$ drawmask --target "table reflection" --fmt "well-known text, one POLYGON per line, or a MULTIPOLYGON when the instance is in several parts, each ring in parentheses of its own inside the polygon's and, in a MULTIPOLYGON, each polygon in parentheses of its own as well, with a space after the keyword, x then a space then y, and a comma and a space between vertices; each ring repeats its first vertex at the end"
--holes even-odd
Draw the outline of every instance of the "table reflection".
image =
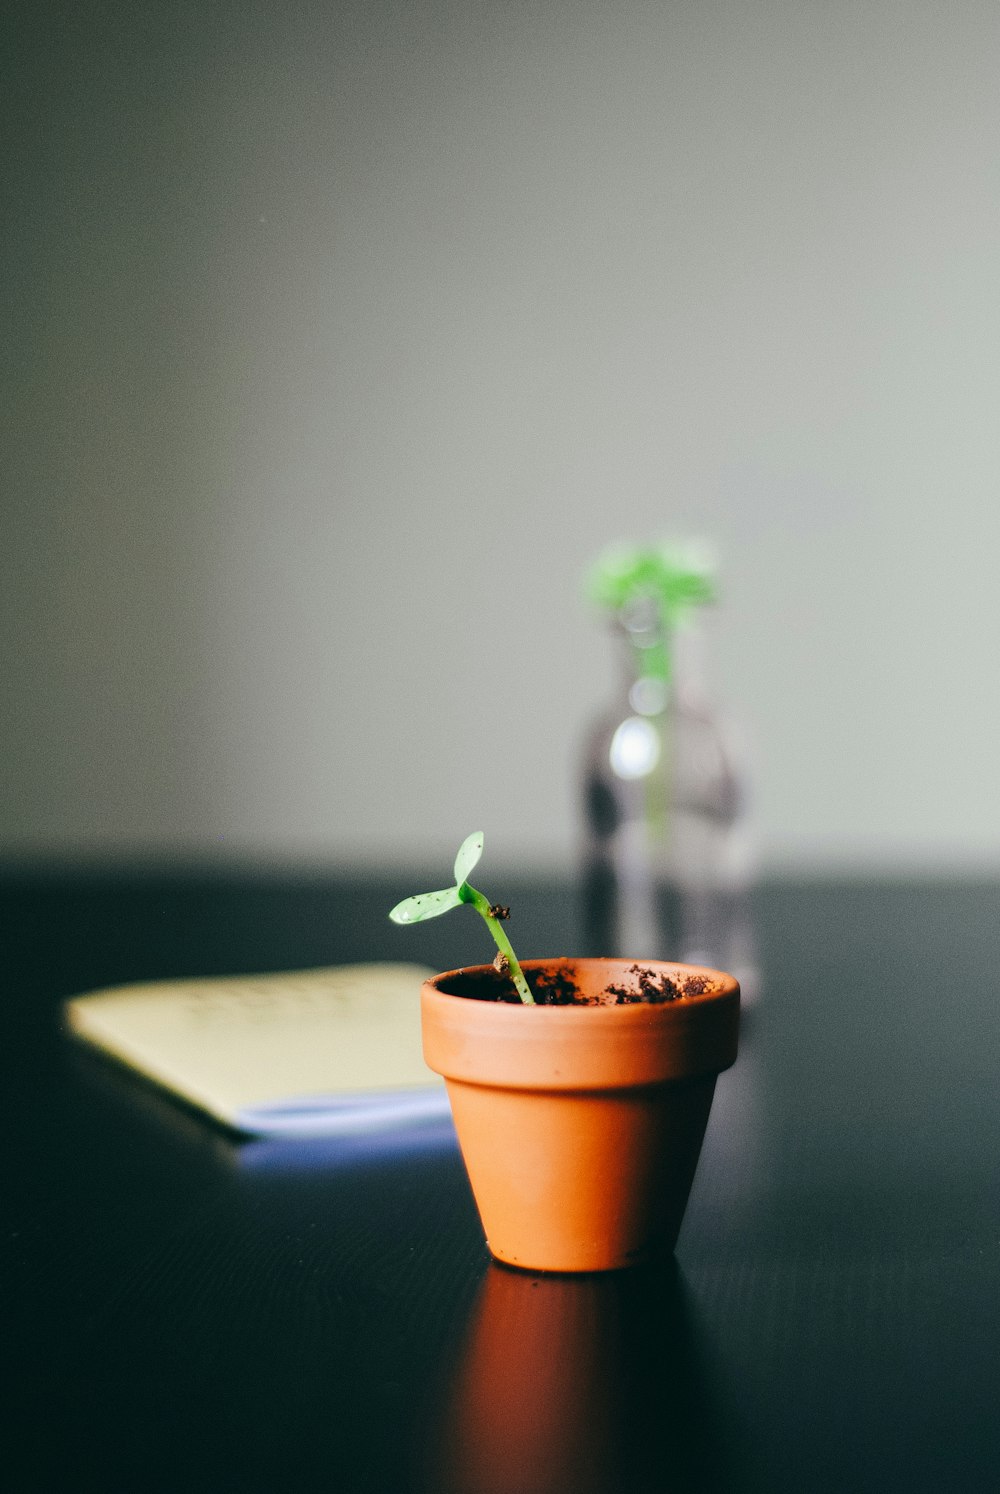
POLYGON ((471 1315, 468 1333, 445 1391, 429 1457, 427 1488, 443 1494, 631 1494, 649 1491, 721 1489, 729 1485, 723 1459, 723 1440, 699 1355, 691 1312, 677 1264, 673 1260, 661 1266, 603 1275, 565 1276, 536 1275, 490 1264, 471 1315))

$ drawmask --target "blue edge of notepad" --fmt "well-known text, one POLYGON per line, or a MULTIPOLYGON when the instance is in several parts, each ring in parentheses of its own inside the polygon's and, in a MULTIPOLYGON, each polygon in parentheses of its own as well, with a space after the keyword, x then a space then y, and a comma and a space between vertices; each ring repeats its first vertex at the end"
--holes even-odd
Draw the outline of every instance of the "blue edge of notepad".
POLYGON ((233 1117, 235 1125, 250 1136, 239 1148, 239 1167, 251 1170, 290 1171, 363 1162, 451 1150, 457 1146, 446 1091, 442 1088, 360 1095, 346 1099, 343 1094, 302 1096, 244 1108, 233 1117))

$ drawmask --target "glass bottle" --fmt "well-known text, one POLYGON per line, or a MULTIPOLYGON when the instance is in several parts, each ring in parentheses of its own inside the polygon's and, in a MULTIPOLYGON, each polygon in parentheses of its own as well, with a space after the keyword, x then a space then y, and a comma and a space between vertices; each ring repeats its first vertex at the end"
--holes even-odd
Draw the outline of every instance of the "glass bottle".
POLYGON ((710 597, 710 588, 670 588, 683 568, 673 556, 663 575, 614 589, 611 612, 622 656, 621 682, 614 708, 596 722, 587 740, 584 768, 584 939, 590 953, 679 960, 730 970, 750 995, 757 983, 749 909, 749 854, 744 791, 731 748, 709 698, 704 675, 704 640, 695 608, 710 597))

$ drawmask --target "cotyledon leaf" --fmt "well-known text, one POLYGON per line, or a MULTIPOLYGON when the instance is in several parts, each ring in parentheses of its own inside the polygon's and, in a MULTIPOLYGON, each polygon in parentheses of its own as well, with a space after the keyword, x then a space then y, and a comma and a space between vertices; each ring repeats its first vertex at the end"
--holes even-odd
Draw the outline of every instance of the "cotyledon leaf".
POLYGON ((454 871, 456 886, 461 886, 467 879, 469 875, 481 858, 484 846, 484 835, 481 831, 472 833, 464 840, 457 853, 454 865, 454 871))
POLYGON ((438 916, 461 904, 457 885, 449 888, 409 897, 397 904, 389 913, 390 919, 399 924, 410 924, 438 916))

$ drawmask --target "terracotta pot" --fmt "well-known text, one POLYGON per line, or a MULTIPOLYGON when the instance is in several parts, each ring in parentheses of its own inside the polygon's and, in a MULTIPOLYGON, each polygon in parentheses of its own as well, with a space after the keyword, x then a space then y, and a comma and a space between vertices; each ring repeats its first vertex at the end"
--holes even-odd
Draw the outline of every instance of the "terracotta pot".
MULTIPOLYGON (((532 1006, 483 999, 496 990, 496 974, 489 965, 448 972, 425 983, 421 993, 424 1055, 429 1066, 445 1078, 458 1138, 491 1253, 502 1262, 532 1270, 587 1271, 618 1269, 670 1253, 676 1244, 710 1110, 717 1074, 736 1060, 740 989, 734 977, 700 967, 650 961, 641 964, 656 975, 707 977, 712 986, 706 993, 655 1004, 532 1006)), ((555 959, 524 962, 525 973, 572 974, 583 996, 597 995, 610 984, 632 986, 632 960, 555 959)))

